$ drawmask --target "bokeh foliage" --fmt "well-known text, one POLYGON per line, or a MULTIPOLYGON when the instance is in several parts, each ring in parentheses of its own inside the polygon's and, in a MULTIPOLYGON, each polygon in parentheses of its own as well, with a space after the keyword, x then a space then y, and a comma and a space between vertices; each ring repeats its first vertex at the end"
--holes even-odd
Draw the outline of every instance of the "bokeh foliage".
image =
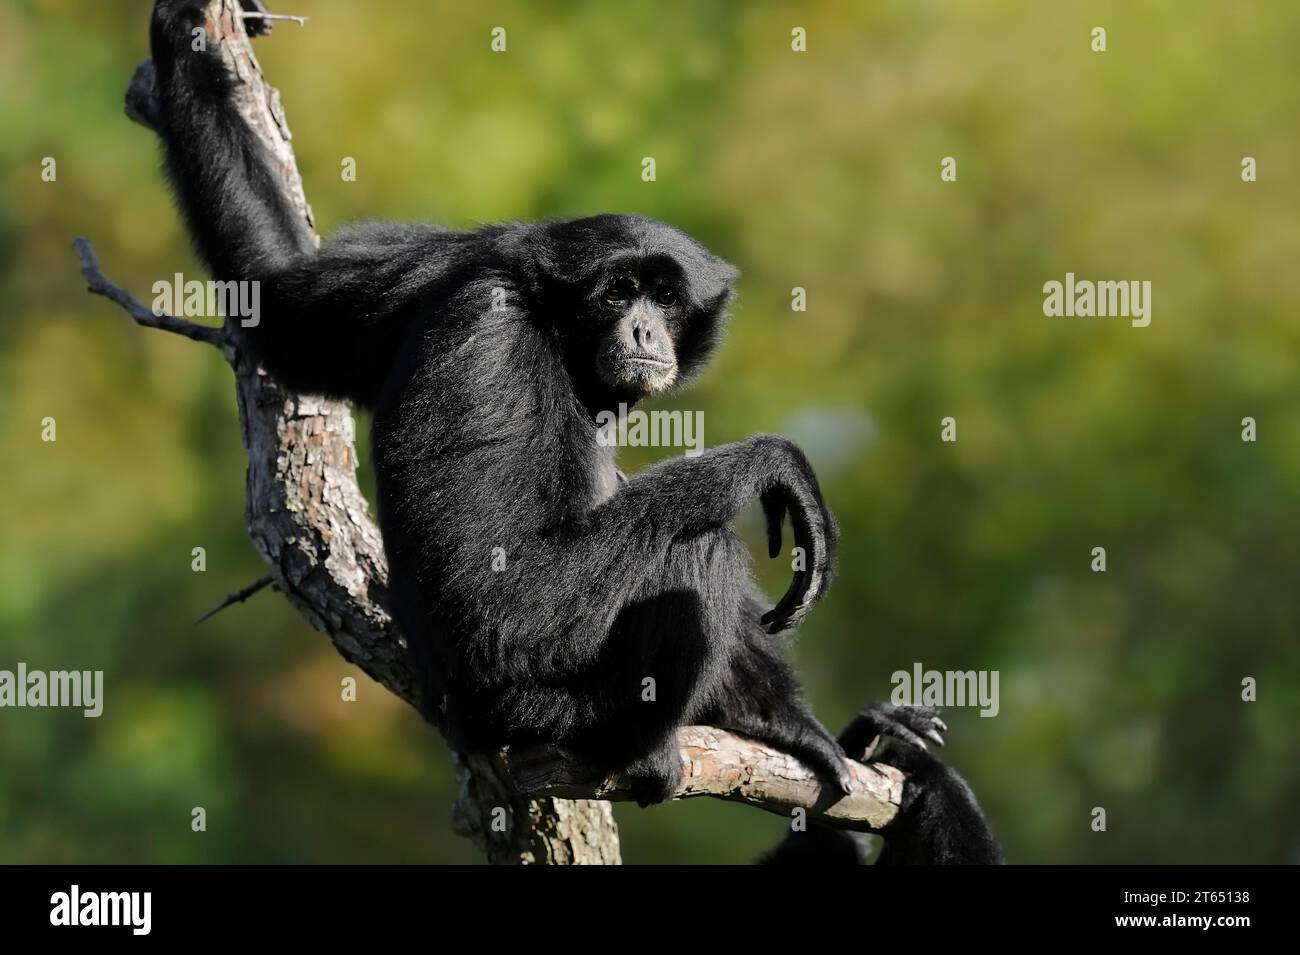
MULTIPOLYGON (((1300 855, 1300 371, 1297 84, 1300 8, 1289 2, 905 0, 809 3, 293 1, 278 6, 312 17, 305 30, 283 24, 257 47, 268 76, 282 90, 310 200, 323 231, 362 215, 473 222, 618 210, 656 215, 691 231, 744 270, 730 341, 707 377, 673 406, 704 410, 708 444, 778 429, 804 443, 845 531, 839 583, 797 639, 796 654, 817 710, 831 726, 890 690, 889 674, 919 661, 931 668, 1000 670, 1001 714, 951 711, 949 758, 972 780, 1014 861, 1295 861, 1300 855), (1065 274, 1153 281, 1153 323, 1043 317, 1041 285, 1065 274), (940 182, 939 159, 958 157, 959 182, 940 182), (489 29, 507 27, 508 53, 489 52, 489 29), (1107 547, 1109 572, 1089 572, 1091 547, 1107 547), (958 443, 939 443, 942 416, 958 419, 958 443), (1091 807, 1108 808, 1109 832, 1089 831, 1091 807), (791 26, 808 29, 809 52, 790 52, 791 26), (1259 680, 1259 703, 1240 702, 1242 677, 1259 680), (1259 182, 1240 181, 1242 156, 1258 158, 1259 182), (1088 49, 1094 25, 1108 28, 1108 53, 1088 49), (808 289, 808 312, 790 312, 791 287, 808 289), (1245 415, 1259 420, 1258 443, 1239 440, 1245 415), (356 157, 359 181, 340 180, 341 157, 356 157), (658 182, 640 181, 644 155, 658 159, 658 182)), ((272 592, 195 628, 198 614, 263 571, 243 531, 243 461, 229 372, 208 348, 134 327, 124 314, 83 292, 69 240, 88 233, 112 278, 145 295, 154 281, 197 269, 163 185, 152 137, 122 117, 121 92, 146 47, 147 2, 8 0, 0 8, 0 426, 0 665, 106 670, 106 713, 94 721, 69 711, 0 710, 0 861, 475 861, 475 851, 446 826, 453 789, 444 745, 409 710, 362 677, 359 703, 339 702, 339 679, 354 672, 272 592), (208 809, 208 833, 190 832, 190 807, 208 809), (42 417, 58 419, 58 442, 39 441, 42 417), (208 572, 190 572, 192 547, 207 548, 208 572), (44 156, 58 160, 58 182, 39 180, 44 156)), ((619 811, 628 861, 742 861, 778 837, 782 821, 736 807, 698 803, 619 811)), ((762 559, 760 572, 775 594, 785 575, 762 559)), ((633 468, 665 452, 628 452, 633 468)))

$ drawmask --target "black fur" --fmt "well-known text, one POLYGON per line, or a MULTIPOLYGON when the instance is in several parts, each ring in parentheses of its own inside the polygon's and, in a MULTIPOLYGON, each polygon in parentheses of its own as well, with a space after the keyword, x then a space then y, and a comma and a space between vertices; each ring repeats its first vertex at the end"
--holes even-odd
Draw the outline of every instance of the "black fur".
POLYGON ((376 222, 342 230, 317 251, 298 213, 286 204, 262 148, 230 103, 230 81, 216 52, 193 52, 191 31, 203 21, 194 0, 157 0, 151 32, 167 170, 197 248, 218 280, 258 280, 262 310, 255 328, 230 327, 281 383, 293 390, 344 397, 372 409, 379 519, 390 565, 392 612, 408 638, 426 713, 460 750, 539 742, 564 746, 602 768, 627 772, 643 805, 668 797, 681 777, 675 730, 688 722, 723 726, 789 752, 843 789, 849 780, 842 748, 809 711, 777 634, 798 624, 826 592, 832 575, 837 531, 806 458, 787 439, 765 435, 661 463, 627 480, 597 438, 596 415, 685 381, 703 367, 717 343, 737 272, 688 236, 652 219, 624 214, 459 231, 376 222), (768 609, 749 572, 748 552, 729 527, 738 510, 756 497, 764 505, 771 556, 779 555, 785 515, 808 561, 776 608, 768 609), (642 699, 646 677, 656 680, 656 700, 642 699))
POLYGON ((603 767, 628 771, 642 803, 671 795, 680 776, 674 730, 690 721, 728 727, 791 752, 842 787, 847 777, 841 748, 808 710, 777 633, 798 623, 829 586, 836 531, 806 458, 783 437, 763 436, 664 462, 623 482, 596 434, 595 415, 642 396, 596 368, 606 359, 624 372, 652 366, 627 362, 651 330, 675 362, 677 384, 701 369, 717 342, 736 271, 686 235, 659 222, 629 215, 486 227, 469 233, 375 222, 344 230, 316 251, 297 213, 284 202, 262 149, 229 102, 229 81, 217 54, 191 50, 191 30, 201 22, 197 3, 159 0, 151 30, 168 172, 196 245, 217 279, 259 280, 262 312, 257 327, 235 330, 280 382, 292 389, 345 397, 372 409, 379 518, 390 563, 393 613, 408 637, 426 711, 459 749, 538 741, 560 744, 603 767), (760 496, 777 550, 785 512, 810 560, 778 607, 769 612, 749 573, 747 552, 728 526, 738 509, 760 496), (656 680, 656 701, 642 700, 645 677, 656 680), (493 557, 503 551, 506 569, 493 572, 493 557))
MULTIPOLYGON (((924 741, 940 745, 946 728, 933 708, 878 703, 859 713, 838 738, 846 753, 859 760, 880 757, 883 742, 891 743, 881 760, 907 773, 899 812, 881 832, 885 844, 875 861, 876 865, 916 865, 921 864, 986 865, 1003 863, 1001 850, 967 782, 935 756, 924 741)), ((863 864, 869 860, 870 846, 862 834, 815 825, 802 832, 791 832, 761 862, 786 865, 839 863, 863 864)))

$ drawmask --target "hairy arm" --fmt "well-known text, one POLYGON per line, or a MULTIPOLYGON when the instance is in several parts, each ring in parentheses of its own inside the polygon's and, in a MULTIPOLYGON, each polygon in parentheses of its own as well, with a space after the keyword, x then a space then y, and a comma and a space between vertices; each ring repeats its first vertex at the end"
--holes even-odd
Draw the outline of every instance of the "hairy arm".
POLYGON ((300 214, 290 205, 260 141, 247 126, 232 100, 235 86, 219 53, 206 33, 202 6, 194 0, 157 0, 151 25, 151 47, 157 77, 159 124, 168 176, 199 255, 217 279, 258 282, 257 313, 232 325, 235 332, 281 382, 293 390, 336 395, 371 405, 411 324, 432 307, 482 247, 483 237, 431 227, 368 223, 339 232, 318 251, 300 214))
POLYGON ((261 146, 232 103, 234 85, 205 28, 202 6, 193 0, 157 0, 150 26, 151 50, 156 73, 161 133, 164 142, 167 171, 198 252, 219 279, 247 279, 284 269, 300 257, 313 255, 316 250, 304 221, 290 205, 261 146))

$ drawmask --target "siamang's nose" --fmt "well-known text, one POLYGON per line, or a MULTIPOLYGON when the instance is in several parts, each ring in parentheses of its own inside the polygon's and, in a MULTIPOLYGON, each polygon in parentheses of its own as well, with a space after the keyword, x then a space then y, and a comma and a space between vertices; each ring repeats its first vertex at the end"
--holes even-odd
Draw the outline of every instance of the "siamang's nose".
POLYGON ((655 341, 655 333, 651 324, 644 319, 637 318, 632 323, 632 339, 639 350, 650 350, 655 341))

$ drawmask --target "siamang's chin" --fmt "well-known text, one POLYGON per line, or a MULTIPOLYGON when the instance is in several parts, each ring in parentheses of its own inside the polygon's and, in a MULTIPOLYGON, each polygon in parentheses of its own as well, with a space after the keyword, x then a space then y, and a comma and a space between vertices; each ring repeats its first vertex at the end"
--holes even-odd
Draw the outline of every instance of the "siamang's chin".
POLYGON ((647 397, 667 390, 677 378, 677 366, 675 362, 640 357, 620 356, 607 358, 603 357, 597 361, 597 372, 601 380, 610 387, 637 397, 647 397))

